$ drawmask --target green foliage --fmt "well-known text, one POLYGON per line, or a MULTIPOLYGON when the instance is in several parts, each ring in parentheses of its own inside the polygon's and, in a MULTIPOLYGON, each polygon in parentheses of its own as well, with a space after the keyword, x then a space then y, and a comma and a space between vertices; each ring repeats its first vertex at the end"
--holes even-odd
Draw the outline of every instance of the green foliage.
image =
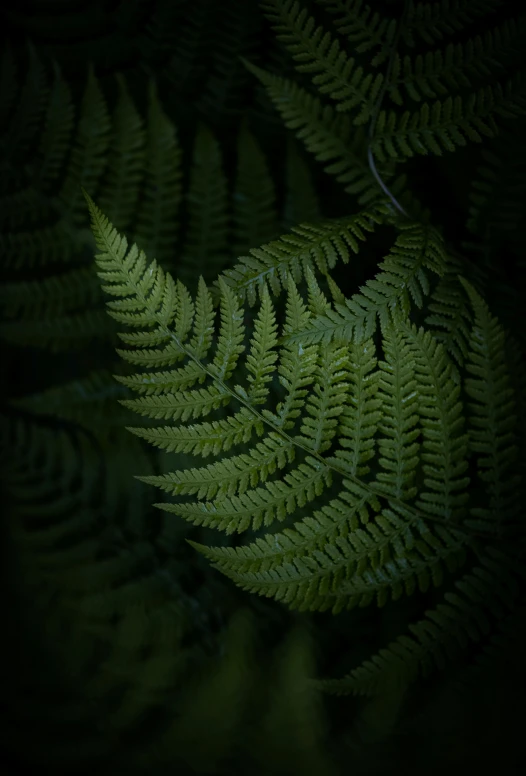
MULTIPOLYGON (((44 347, 56 352, 73 349, 77 343, 113 336, 103 312, 99 287, 85 264, 93 245, 79 203, 80 185, 99 195, 99 200, 119 229, 133 228, 134 240, 163 264, 173 268, 190 283, 197 269, 210 281, 236 255, 280 234, 279 217, 275 202, 275 183, 266 172, 266 194, 262 197, 261 183, 254 191, 254 176, 265 175, 265 158, 247 125, 239 132, 237 181, 231 198, 220 146, 211 132, 204 125, 195 137, 188 186, 182 189, 182 153, 175 126, 163 110, 155 86, 150 84, 146 120, 139 115, 123 77, 117 78, 118 96, 111 111, 98 81, 90 70, 80 105, 73 105, 69 87, 56 67, 49 87, 46 69, 30 49, 30 70, 18 103, 19 113, 26 115, 25 101, 41 106, 39 115, 20 132, 16 110, 4 130, 3 150, 11 172, 5 177, 2 214, 4 230, 0 242, 4 265, 13 268, 12 279, 0 292, 2 337, 14 343, 44 347), (35 269, 28 280, 18 281, 17 272, 27 276, 27 268, 35 269), (183 210, 188 227, 183 232, 179 217, 183 210)), ((313 201, 301 204, 296 175, 309 182, 309 172, 296 156, 294 171, 289 171, 287 208, 296 208, 295 217, 300 221, 313 209, 313 201)), ((15 62, 7 48, 3 65, 8 72, 15 62)), ((7 82, 5 86, 7 105, 11 98, 7 82)), ((296 153, 290 145, 288 156, 296 153)))
POLYGON ((0 294, 0 333, 6 344, 0 381, 5 397, 0 427, 3 499, 5 651, 1 679, 10 716, 5 728, 7 748, 30 771, 125 773, 291 774, 390 773, 401 762, 408 773, 438 772, 460 760, 515 772, 523 718, 516 688, 523 682, 524 528, 521 512, 526 458, 526 377, 523 364, 524 14, 499 0, 366 3, 362 0, 169 1, 79 4, 30 1, 6 12, 0 78, 0 253, 5 278, 0 294), (95 245, 82 190, 88 194, 95 245), (151 485, 160 490, 152 508, 151 485))
MULTIPOLYGON (((335 107, 325 104, 295 82, 248 65, 267 88, 268 94, 289 128, 293 129, 319 161, 335 160, 326 169, 365 203, 374 196, 375 162, 382 166, 377 172, 386 184, 395 175, 396 167, 417 155, 441 155, 487 137, 495 137, 506 119, 524 115, 524 64, 521 58, 524 16, 506 20, 483 35, 475 35, 463 43, 448 44, 445 48, 414 54, 415 33, 429 46, 494 11, 499 2, 417 4, 406 2, 399 22, 354 0, 317 0, 334 18, 335 31, 348 39, 345 45, 297 0, 262 0, 261 6, 277 35, 296 62, 296 71, 310 74, 317 93, 331 97, 335 107)), ((399 176, 391 181, 391 193, 416 217, 422 218, 422 209, 406 189, 406 179, 399 176)))
MULTIPOLYGON (((309 339, 308 325, 313 316, 331 310, 310 266, 306 272, 309 302, 304 301, 290 272, 281 347, 278 343, 277 310, 264 283, 250 341, 246 343, 241 298, 220 278, 220 322, 216 338, 211 294, 201 279, 195 301, 183 286, 117 233, 88 196, 97 248, 97 266, 112 318, 138 331, 119 335, 129 347, 119 351, 123 358, 144 368, 127 383, 143 396, 124 404, 144 416, 173 422, 156 428, 130 428, 134 433, 166 451, 217 459, 207 466, 141 478, 173 494, 196 498, 156 505, 193 523, 232 533, 271 528, 277 521, 289 526, 240 547, 210 547, 191 541, 220 571, 246 590, 281 601, 295 609, 339 612, 376 601, 378 605, 444 584, 445 577, 465 565, 470 554, 481 555, 478 534, 490 542, 514 522, 522 488, 514 470, 517 451, 516 418, 508 369, 503 352, 504 331, 471 286, 461 278, 475 312, 468 349, 462 385, 474 404, 463 402, 458 370, 432 333, 410 323, 409 293, 418 308, 429 291, 427 279, 386 307, 383 294, 367 297, 372 320, 380 317, 382 361, 372 337, 374 330, 339 330, 323 349, 309 339), (276 370, 282 391, 271 390, 270 376, 276 370), (471 460, 479 475, 478 486, 467 473, 471 460), (296 514, 308 505, 308 516, 292 521, 296 514), (244 385, 232 383, 233 374, 243 376, 244 385), (250 451, 227 456, 233 447, 250 451), (161 366, 174 367, 170 373, 155 371, 161 366), (152 378, 163 385, 151 392, 152 378), (216 411, 233 405, 228 414, 216 411), (365 462, 377 458, 374 469, 365 462)), ((392 265, 415 266, 415 252, 440 275, 447 260, 438 237, 414 226, 409 235, 403 229, 393 252, 392 265)), ((410 682, 433 662, 442 665, 435 631, 432 638, 416 623, 417 642, 406 657, 400 677, 410 682)), ((444 642, 452 638, 458 615, 438 619, 444 642)), ((445 595, 464 611, 464 602, 448 591, 445 595)), ((485 595, 476 604, 492 606, 485 595)), ((437 612, 450 611, 441 603, 437 612)))

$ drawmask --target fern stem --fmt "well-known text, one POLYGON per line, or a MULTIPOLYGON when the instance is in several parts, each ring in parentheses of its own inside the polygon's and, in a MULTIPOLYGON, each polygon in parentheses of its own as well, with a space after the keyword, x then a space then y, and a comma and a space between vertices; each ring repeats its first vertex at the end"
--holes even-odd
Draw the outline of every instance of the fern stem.
POLYGON ((409 8, 408 0, 404 0, 404 8, 392 44, 385 76, 377 101, 372 111, 368 134, 369 140, 367 152, 368 163, 371 171, 375 179, 383 191, 398 211, 404 216, 409 218, 409 215, 385 184, 377 170, 372 150, 372 143, 377 122, 383 100, 389 84, 399 39, 402 31, 409 8))
MULTIPOLYGON (((186 354, 203 372, 227 394, 238 401, 242 405, 264 425, 270 428, 290 444, 301 450, 344 478, 352 482, 405 511, 410 513, 417 519, 439 524, 453 531, 461 533, 471 538, 478 537, 487 540, 496 540, 493 534, 481 532, 459 525, 454 525, 446 519, 427 514, 376 486, 366 482, 336 466, 288 434, 265 417, 251 404, 212 371, 194 354, 190 348, 186 347, 168 326, 159 316, 155 305, 153 306, 138 283, 133 282, 134 293, 151 315, 152 319, 157 321, 158 328, 167 338, 172 340, 182 352, 186 354)), ((99 236, 99 241, 104 244, 106 255, 113 255, 113 246, 108 238, 104 222, 104 218, 87 193, 83 191, 89 206, 95 229, 99 236)))
MULTIPOLYGON (((495 539, 494 534, 487 534, 459 525, 453 525, 447 520, 433 515, 429 515, 393 496, 377 486, 370 484, 330 463, 318 453, 314 452, 306 446, 275 425, 226 383, 207 368, 205 364, 193 354, 191 350, 184 345, 167 326, 160 324, 160 328, 166 336, 172 339, 180 349, 204 371, 208 377, 259 419, 261 423, 267 426, 289 443, 304 451, 304 452, 344 478, 352 481, 363 488, 393 504, 397 505, 403 510, 411 513, 417 518, 442 525, 453 531, 459 532, 469 537, 478 537, 486 540, 495 539)), ((148 300, 138 288, 136 292, 146 308, 151 311, 152 317, 157 318, 156 310, 151 307, 148 300)))

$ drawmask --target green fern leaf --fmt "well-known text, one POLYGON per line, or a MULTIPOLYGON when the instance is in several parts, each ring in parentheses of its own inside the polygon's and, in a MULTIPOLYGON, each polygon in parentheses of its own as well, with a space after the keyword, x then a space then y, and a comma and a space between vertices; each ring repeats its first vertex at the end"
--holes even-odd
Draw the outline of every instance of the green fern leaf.
POLYGON ((318 3, 334 16, 334 25, 341 35, 345 35, 357 53, 363 53, 380 49, 370 61, 373 66, 381 65, 386 59, 396 33, 396 21, 373 11, 369 5, 364 5, 363 0, 317 0, 318 3))
POLYGON ((477 85, 477 81, 490 79, 497 73, 504 71, 506 60, 520 49, 520 42, 524 33, 524 19, 517 21, 507 20, 497 27, 485 33, 483 37, 478 36, 468 39, 465 43, 449 44, 442 50, 429 51, 413 59, 409 56, 395 55, 388 91, 391 97, 397 104, 404 105, 400 87, 404 88, 410 98, 419 101, 423 99, 435 99, 464 88, 473 89, 477 85))
POLYGON ((410 0, 407 21, 402 30, 402 36, 407 45, 414 46, 415 42, 414 36, 417 35, 430 45, 446 36, 451 36, 460 31, 475 20, 498 9, 501 5, 500 0, 438 0, 434 2, 416 2, 410 0))
POLYGON ((341 50, 339 42, 321 27, 316 27, 316 22, 296 0, 265 0, 263 8, 278 34, 278 40, 284 43, 291 52, 294 59, 300 63, 295 68, 301 72, 319 73, 313 77, 313 83, 318 86, 319 92, 328 94, 337 101, 337 111, 348 111, 359 107, 359 111, 352 121, 357 125, 364 124, 369 120, 383 83, 384 76, 380 73, 375 76, 371 73, 367 73, 341 50))
POLYGON ((234 225, 233 252, 236 257, 275 238, 278 234, 274 184, 264 156, 255 139, 244 124, 241 129, 238 141, 237 176, 233 196, 233 219, 234 225))
POLYGON ((229 230, 227 202, 227 182, 224 174, 220 147, 218 142, 206 127, 200 126, 195 139, 192 169, 190 175, 190 184, 186 197, 188 228, 178 268, 182 277, 189 285, 197 282, 197 278, 201 275, 208 280, 217 275, 224 265, 227 257, 229 230))
MULTIPOLYGON (((348 116, 337 114, 331 106, 323 105, 321 101, 294 83, 279 76, 268 73, 245 61, 245 66, 257 77, 266 88, 269 96, 288 128, 296 131, 296 136, 302 141, 309 152, 313 154, 318 161, 331 163, 323 168, 345 186, 345 191, 358 196, 358 202, 363 205, 367 205, 378 196, 378 188, 367 161, 366 150, 367 143, 365 130, 361 127, 354 129, 348 116)), ((384 177, 389 177, 389 164, 381 171, 384 177)))
MULTIPOLYGON (((113 113, 112 120, 108 168, 100 196, 101 206, 115 224, 117 229, 127 229, 136 210, 138 201, 141 181, 145 165, 145 134, 142 120, 129 95, 124 78, 118 77, 119 95, 118 101, 113 113)), ((143 241, 158 256, 158 246, 149 242, 152 238, 142 231, 149 220, 148 198, 142 210, 144 220, 141 225, 139 241, 143 241)), ((162 138, 156 135, 154 144, 150 143, 149 172, 156 169, 161 152, 162 138)), ((169 197, 169 192, 165 185, 162 189, 164 205, 169 197)), ((161 163, 168 163, 168 169, 173 170, 174 160, 162 159, 161 163)), ((149 132, 152 132, 152 123, 155 127, 155 119, 150 113, 149 132)))
POLYGON ((471 509, 472 516, 485 525, 497 520, 497 528, 516 518, 520 510, 519 493, 520 477, 513 470, 519 447, 516 432, 517 421, 516 410, 505 354, 505 330, 490 313, 487 306, 469 283, 463 279, 463 286, 468 294, 475 313, 475 320, 470 339, 467 370, 471 376, 466 379, 466 391, 471 400, 469 406, 471 412, 468 418, 471 449, 478 454, 478 476, 486 484, 487 497, 484 505, 471 509))
POLYGON ((467 470, 468 437, 464 430, 463 408, 460 399, 460 386, 455 384, 453 369, 443 346, 436 342, 429 332, 398 322, 399 327, 412 350, 418 377, 418 410, 420 414, 423 433, 422 455, 424 480, 417 505, 423 510, 443 516, 455 522, 461 522, 465 514, 464 506, 469 499, 467 491, 470 479, 462 476, 467 470))
POLYGON ((81 112, 83 119, 77 126, 76 136, 64 181, 58 195, 59 199, 68 210, 74 223, 80 226, 84 221, 83 202, 80 185, 94 192, 98 190, 99 183, 107 164, 107 155, 110 139, 110 119, 106 103, 99 84, 91 68, 88 72, 87 85, 82 99, 81 112))
POLYGON ((401 636, 342 679, 317 681, 316 686, 325 691, 337 695, 353 694, 360 695, 372 695, 381 693, 383 684, 389 676, 396 676, 401 684, 413 683, 420 675, 427 676, 437 665, 441 668, 487 634, 490 627, 489 614, 502 619, 514 605, 517 596, 519 579, 524 577, 523 570, 510 553, 488 547, 487 552, 481 556, 478 564, 455 583, 458 593, 445 593, 445 602, 426 612, 425 618, 409 626, 410 634, 401 636))
POLYGON ((382 271, 372 280, 367 281, 361 291, 343 304, 335 304, 336 310, 331 309, 311 321, 305 330, 291 335, 291 342, 314 343, 328 343, 335 339, 350 340, 353 336, 357 342, 370 338, 376 329, 377 321, 382 326, 387 325, 393 313, 397 308, 407 315, 412 301, 419 309, 423 306, 424 298, 429 294, 430 286, 427 269, 440 277, 445 273, 449 261, 443 240, 437 231, 430 227, 411 224, 402 229, 390 253, 379 266, 382 271))
POLYGON ((54 188, 67 159, 74 123, 74 108, 69 87, 62 78, 59 69, 55 65, 55 77, 52 89, 49 96, 45 124, 41 137, 38 152, 33 166, 35 175, 34 182, 35 187, 43 192, 55 193, 54 188))
MULTIPOLYGON (((175 240, 178 233, 178 212, 182 198, 181 179, 181 153, 175 127, 166 115, 159 101, 155 85, 150 83, 149 101, 146 131, 146 144, 145 157, 148 161, 139 216, 134 238, 138 245, 163 263, 173 263, 175 240)), ((132 142, 137 143, 137 149, 142 141, 136 117, 132 112, 126 126, 127 133, 135 123, 135 136, 132 142)), ((135 152, 134 163, 127 168, 126 173, 129 186, 133 186, 134 167, 139 163, 135 152), (131 172, 132 182, 128 177, 131 172)), ((125 101, 120 110, 133 111, 132 107, 125 101)))
POLYGON ((359 242, 365 239, 365 233, 373 230, 375 225, 382 222, 382 212, 380 208, 347 218, 328 220, 315 224, 305 224, 292 228, 292 233, 259 248, 251 248, 249 256, 240 258, 234 267, 225 271, 222 276, 226 284, 237 292, 241 299, 246 299, 251 306, 256 302, 256 290, 261 294, 266 285, 276 296, 287 283, 290 275, 298 283, 307 268, 315 268, 324 275, 334 267, 337 261, 341 260, 345 263, 349 262, 350 250, 357 254, 359 247, 359 242))

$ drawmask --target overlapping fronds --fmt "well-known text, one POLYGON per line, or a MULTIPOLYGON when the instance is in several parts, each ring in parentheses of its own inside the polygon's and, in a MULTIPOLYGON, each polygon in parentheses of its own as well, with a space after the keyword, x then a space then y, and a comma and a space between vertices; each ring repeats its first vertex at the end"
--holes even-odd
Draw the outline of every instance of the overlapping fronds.
POLYGON ((379 208, 345 218, 321 221, 315 224, 303 224, 293 227, 291 233, 259 248, 251 248, 249 256, 239 258, 233 268, 226 270, 223 274, 224 282, 236 291, 241 298, 246 299, 251 306, 255 303, 258 290, 270 289, 276 295, 287 286, 289 278, 299 282, 308 268, 325 275, 334 267, 337 261, 348 263, 351 253, 358 253, 360 242, 365 241, 365 234, 372 231, 377 224, 381 223, 385 213, 379 208))
POLYGON ((387 257, 379 265, 380 271, 375 278, 366 282, 361 291, 342 303, 335 302, 334 309, 330 308, 310 320, 305 330, 289 336, 291 341, 310 343, 328 343, 335 339, 349 340, 354 337, 359 343, 373 335, 379 322, 382 327, 389 322, 394 311, 400 310, 407 316, 412 304, 421 309, 430 290, 430 272, 441 278, 447 270, 449 259, 443 240, 439 233, 431 227, 411 224, 402 229, 387 257))
MULTIPOLYGON (((466 408, 457 370, 443 345, 429 333, 410 322, 410 305, 395 304, 391 315, 383 314, 379 303, 370 321, 380 318, 382 359, 372 338, 375 326, 361 327, 358 338, 345 329, 320 346, 308 339, 309 322, 328 311, 330 304, 315 279, 319 268, 306 267, 307 304, 299 293, 292 270, 285 275, 287 296, 282 326, 266 283, 262 283, 252 328, 245 330, 242 298, 220 277, 220 318, 217 330, 210 291, 201 279, 196 298, 121 236, 88 197, 98 250, 97 262, 111 317, 137 331, 120 335, 128 347, 119 351, 125 360, 140 365, 144 371, 123 382, 143 395, 123 403, 138 414, 171 423, 153 428, 131 428, 135 434, 163 450, 214 459, 209 465, 140 478, 182 499, 156 505, 192 523, 230 533, 266 530, 248 545, 210 547, 197 542, 189 542, 240 587, 302 611, 338 611, 387 601, 444 584, 445 576, 457 573, 478 546, 476 536, 492 537, 495 528, 513 517, 502 514, 499 487, 515 488, 505 469, 513 448, 503 424, 482 422, 500 394, 506 366, 490 359, 479 372, 487 336, 496 355, 502 331, 494 319, 485 335, 483 303, 466 281, 475 311, 467 361, 469 370, 484 378, 488 387, 482 392, 469 376, 464 389, 481 403, 472 422, 485 427, 478 435, 466 427, 466 408), (471 481, 469 461, 481 471, 478 486, 471 481), (495 460, 472 457, 494 446, 495 460), (482 522, 477 500, 491 498, 482 522), (272 387, 274 373, 280 387, 272 387)), ((392 278, 410 255, 419 279, 408 282, 408 299, 421 306, 430 284, 423 268, 441 276, 448 260, 439 235, 422 226, 404 227, 389 258, 392 278)), ((427 638, 417 638, 419 661, 440 663, 427 638)), ((445 641, 451 640, 458 618, 441 617, 438 623, 445 641)))
MULTIPOLYGON (((140 116, 123 77, 118 77, 115 105, 109 105, 98 80, 90 69, 81 103, 76 105, 67 83, 56 66, 51 77, 32 49, 26 85, 19 96, 11 94, 9 83, 4 82, 0 103, 15 107, 5 116, 3 158, 8 171, 3 180, 0 250, 4 264, 14 271, 1 296, 1 334, 13 343, 42 347, 58 352, 113 335, 106 316, 101 315, 101 295, 85 265, 93 240, 77 203, 81 185, 98 195, 102 205, 120 229, 132 229, 135 242, 164 265, 176 269, 188 282, 200 272, 210 281, 233 258, 277 236, 279 212, 274 200, 274 182, 267 171, 267 161, 246 123, 239 135, 236 179, 233 192, 224 170, 223 152, 217 139, 204 124, 195 137, 187 188, 182 182, 182 153, 176 128, 162 107, 154 82, 150 84, 146 118, 140 116), (67 268, 54 269, 53 264, 67 264, 67 268), (186 228, 181 228, 180 215, 185 218, 186 228), (17 272, 24 273, 23 281, 17 279, 17 272)), ((302 204, 297 181, 291 173, 286 187, 288 212, 301 220, 310 207, 302 204)), ((8 73, 16 61, 8 48, 4 56, 4 67, 8 73)))
POLYGON ((300 72, 314 73, 313 82, 322 94, 327 94, 337 102, 337 111, 348 111, 356 109, 355 124, 365 124, 370 118, 384 81, 384 74, 368 72, 342 50, 338 40, 320 26, 296 0, 266 0, 262 4, 263 9, 277 32, 278 40, 286 45, 295 60, 299 63, 296 67, 300 72))
POLYGON ((327 169, 365 204, 387 188, 397 207, 421 218, 421 208, 415 208, 406 179, 396 176, 396 167, 417 155, 439 155, 497 135, 505 120, 525 116, 526 98, 522 50, 525 16, 499 18, 497 26, 491 24, 491 13, 500 4, 495 0, 471 4, 460 2, 430 4, 405 2, 397 19, 357 0, 318 0, 334 21, 335 34, 321 23, 300 0, 262 0, 261 6, 272 25, 278 40, 289 50, 299 72, 310 74, 317 93, 337 102, 333 109, 294 81, 264 71, 250 64, 249 68, 266 87, 269 95, 289 128, 293 129, 320 161, 332 160, 327 169), (415 36, 422 37, 428 46, 473 24, 481 16, 487 24, 487 30, 459 42, 446 43, 445 47, 414 54, 415 36))

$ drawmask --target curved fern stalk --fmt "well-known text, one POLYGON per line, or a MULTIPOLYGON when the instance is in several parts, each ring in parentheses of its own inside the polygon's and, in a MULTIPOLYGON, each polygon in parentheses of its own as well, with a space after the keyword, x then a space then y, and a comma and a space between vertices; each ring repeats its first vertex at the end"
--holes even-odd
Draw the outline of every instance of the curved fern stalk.
MULTIPOLYGON (((332 106, 326 105, 295 83, 280 76, 269 73, 244 60, 246 68, 264 85, 269 96, 288 128, 294 130, 296 135, 305 145, 306 149, 322 162, 331 162, 323 168, 330 175, 334 175, 337 181, 343 184, 347 192, 357 195, 359 204, 367 204, 378 194, 377 187, 369 167, 366 156, 366 130, 361 127, 354 129, 349 117, 336 113, 332 106)), ((384 176, 389 175, 389 169, 385 169, 384 176)))
MULTIPOLYGON (((331 162, 323 167, 326 173, 333 176, 343 185, 346 192, 356 196, 359 204, 370 207, 377 201, 385 200, 368 158, 368 133, 366 128, 361 126, 354 128, 349 116, 336 113, 332 106, 323 104, 320 100, 293 82, 263 70, 245 61, 246 66, 266 88, 268 95, 289 129, 294 130, 297 138, 303 142, 306 148, 320 162, 331 162)), ((382 180, 389 183, 389 191, 400 200, 413 215, 426 222, 430 216, 407 186, 407 179, 404 173, 395 177, 395 164, 388 159, 377 171, 382 180)))
MULTIPOLYGON (((297 0, 264 0, 263 7, 276 29, 279 37, 291 51, 300 71, 318 73, 312 78, 320 93, 327 93, 338 102, 337 110, 353 112, 352 124, 358 125, 369 124, 369 162, 373 175, 375 171, 374 159, 385 165, 389 161, 400 163, 417 154, 441 155, 445 151, 452 151, 470 141, 481 142, 483 137, 494 137, 498 130, 498 119, 524 115, 526 109, 524 77, 521 67, 514 68, 514 51, 520 51, 522 22, 504 24, 502 31, 486 37, 485 41, 446 49, 446 54, 429 52, 413 61, 407 54, 403 59, 398 49, 404 39, 407 46, 412 40, 411 28, 418 18, 439 15, 442 10, 448 16, 448 4, 432 9, 406 2, 395 30, 384 43, 382 54, 389 62, 386 75, 375 72, 375 64, 365 63, 361 66, 341 49, 339 42, 315 22, 297 0), (441 78, 450 85, 471 86, 473 92, 467 97, 455 89, 445 99, 423 104, 417 112, 409 108, 402 113, 398 110, 380 109, 385 94, 389 92, 394 102, 405 107, 399 88, 402 79, 411 99, 419 100, 423 95, 432 98, 445 91, 441 78), (495 60, 490 76, 498 66, 502 72, 498 81, 490 83, 485 59, 492 54, 495 60), (484 77, 479 88, 467 77, 467 72, 484 77)), ((457 7, 449 27, 450 35, 457 28, 459 17, 465 21, 475 15, 457 7)), ((350 8, 350 17, 359 17, 359 8, 350 8)), ((490 6, 482 1, 478 10, 483 14, 490 6)), ((380 173, 376 181, 384 188, 383 179, 380 173)), ((397 209, 404 211, 397 201, 393 201, 397 209)))
POLYGON ((382 271, 372 280, 367 281, 360 291, 344 303, 335 303, 335 310, 329 309, 323 314, 312 318, 304 330, 291 335, 290 342, 317 343, 328 343, 335 339, 348 340, 354 338, 358 343, 374 335, 378 322, 383 328, 390 320, 395 309, 408 316, 412 302, 421 310, 430 290, 429 272, 442 278, 450 261, 441 235, 432 227, 410 224, 402 227, 391 251, 379 267, 382 271))

